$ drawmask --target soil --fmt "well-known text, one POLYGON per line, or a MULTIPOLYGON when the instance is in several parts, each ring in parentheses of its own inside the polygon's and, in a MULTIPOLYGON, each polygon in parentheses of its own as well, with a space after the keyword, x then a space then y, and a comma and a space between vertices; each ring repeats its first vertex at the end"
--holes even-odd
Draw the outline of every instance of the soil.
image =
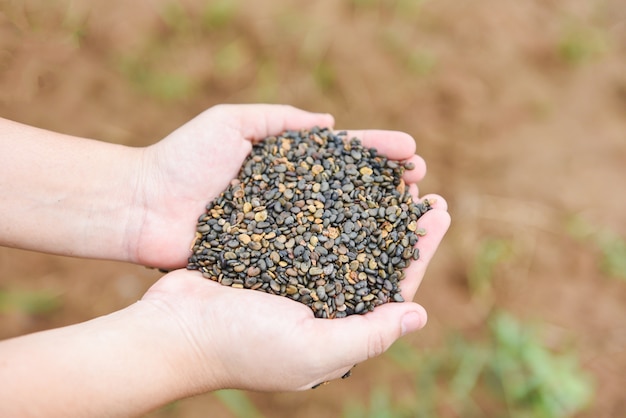
MULTIPOLYGON (((88 2, 29 0, 18 2, 0 0, 0 116, 42 128, 134 146, 152 144, 209 106, 226 102, 275 102, 335 114, 338 128, 381 128, 410 132, 430 169, 420 191, 441 194, 449 203, 453 224, 415 299, 429 310, 429 326, 406 340, 418 348, 437 346, 451 329, 470 334, 482 328, 487 314, 494 309, 507 309, 521 319, 544 323, 548 341, 556 347, 572 344, 597 385, 593 403, 580 417, 615 417, 626 409, 622 378, 626 375, 626 282, 598 268, 603 254, 593 233, 577 237, 567 229, 568 220, 579 219, 596 231, 609 231, 626 238, 626 196, 621 185, 626 172, 626 4, 620 0, 452 1, 290 1, 222 2, 141 0, 133 2, 95 0, 88 2), (496 271, 488 296, 473 297, 467 280, 483 239, 500 238, 512 244, 515 256, 496 271)), ((14 309, 0 313, 0 339, 87 320, 133 303, 161 274, 157 271, 117 262, 73 259, 0 247, 0 290, 44 291, 58 297, 59 307, 48 313, 30 314, 14 309)), ((263 414, 274 417, 340 416, 347 399, 367 399, 377 381, 393 381, 395 371, 382 358, 358 366, 352 378, 304 393, 248 394, 263 414)), ((210 393, 179 402, 151 416, 229 416, 228 410, 210 393)))

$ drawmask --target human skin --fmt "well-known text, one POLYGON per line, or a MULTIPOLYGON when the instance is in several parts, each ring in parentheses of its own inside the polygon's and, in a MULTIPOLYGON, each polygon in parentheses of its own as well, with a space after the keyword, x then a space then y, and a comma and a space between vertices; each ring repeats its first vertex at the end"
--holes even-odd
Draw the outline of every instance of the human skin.
MULTIPOLYGON (((302 390, 343 375, 354 365, 381 354, 401 335, 417 330, 426 324, 426 311, 413 302, 386 304, 367 314, 334 320, 315 319, 311 310, 303 304, 261 292, 222 286, 193 271, 176 270, 159 279, 141 300, 127 308, 83 323, 2 341, 0 347, 0 416, 136 416, 181 397, 224 388, 238 388, 271 391, 302 390)), ((132 148, 48 132, 1 119, 0 125, 0 244, 65 255, 122 260, 171 270, 185 266, 197 219, 209 201, 216 197, 236 174, 254 142, 286 130, 333 125, 330 115, 308 113, 288 106, 254 105, 223 105, 209 109, 156 144, 145 148, 132 148)), ((429 195, 434 207, 417 222, 428 232, 418 243, 421 258, 411 264, 401 285, 404 300, 412 300, 429 263, 450 223, 445 200, 429 195)), ((408 134, 385 131, 353 131, 354 135, 393 159, 414 161, 416 168, 404 174, 414 198, 418 199, 416 183, 426 174, 425 162, 414 154, 416 145, 408 134)))

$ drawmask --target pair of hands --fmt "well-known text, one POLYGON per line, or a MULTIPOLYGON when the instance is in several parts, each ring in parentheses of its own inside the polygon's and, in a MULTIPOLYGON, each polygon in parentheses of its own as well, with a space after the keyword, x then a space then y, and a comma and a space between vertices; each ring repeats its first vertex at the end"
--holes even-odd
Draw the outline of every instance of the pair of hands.
MULTIPOLYGON (((324 381, 340 378, 354 365, 381 354, 401 335, 421 328, 426 322, 426 311, 413 302, 384 304, 366 315, 355 315, 337 320, 316 320, 310 309, 303 304, 261 292, 227 287, 203 278, 198 272, 180 269, 165 275, 148 291, 137 305, 162 314, 175 336, 171 338, 184 353, 175 363, 190 388, 188 394, 221 388, 237 388, 259 390, 304 390, 324 381)), ((237 174, 253 143, 286 130, 334 125, 331 115, 310 113, 288 106, 266 105, 221 105, 209 109, 159 142, 142 150, 135 207, 142 208, 134 213, 126 239, 132 262, 167 269, 181 268, 186 265, 195 231, 195 220, 204 212, 206 204, 220 194, 237 174)), ((434 201, 433 209, 419 220, 419 226, 428 232, 418 243, 421 258, 411 264, 401 285, 403 299, 409 301, 413 299, 427 267, 450 223, 445 200, 438 196, 424 196, 434 201)), ((415 141, 408 135, 400 132, 378 131, 350 131, 349 135, 361 138, 364 144, 393 159, 413 161, 415 168, 403 175, 415 200, 419 199, 416 183, 427 173, 424 160, 415 155, 415 141)))

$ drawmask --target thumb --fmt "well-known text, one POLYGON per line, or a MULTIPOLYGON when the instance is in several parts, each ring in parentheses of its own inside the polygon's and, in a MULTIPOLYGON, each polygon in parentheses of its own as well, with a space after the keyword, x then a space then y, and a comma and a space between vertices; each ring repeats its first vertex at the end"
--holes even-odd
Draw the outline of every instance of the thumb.
POLYGON ((344 366, 353 365, 382 354, 401 336, 420 329, 426 324, 427 314, 423 306, 410 302, 390 303, 379 306, 374 311, 364 315, 354 315, 344 318, 324 322, 325 329, 320 334, 326 337, 318 339, 324 343, 325 352, 332 346, 337 362, 337 366, 344 366))

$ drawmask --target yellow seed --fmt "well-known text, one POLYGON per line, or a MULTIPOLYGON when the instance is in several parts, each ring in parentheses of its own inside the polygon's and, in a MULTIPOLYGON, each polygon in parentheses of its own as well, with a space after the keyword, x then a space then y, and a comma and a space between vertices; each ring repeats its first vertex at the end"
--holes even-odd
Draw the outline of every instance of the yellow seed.
POLYGON ((373 170, 369 167, 365 166, 359 170, 361 174, 361 175, 365 176, 369 176, 373 174, 373 170))
POLYGON ((316 164, 317 165, 313 165, 313 166, 311 169, 312 174, 316 175, 319 174, 324 171, 324 169, 322 165, 316 164))
POLYGON ((417 223, 414 221, 412 221, 407 225, 407 229, 413 232, 416 231, 417 227, 417 223))
POLYGON ((255 221, 260 222, 262 222, 266 220, 268 215, 267 212, 268 211, 262 210, 264 211, 257 212, 255 215, 255 221))
POLYGON ((238 237, 239 240, 242 244, 247 245, 251 240, 250 236, 246 234, 240 234, 238 237))
POLYGON ((246 213, 250 212, 252 209, 252 204, 249 202, 245 202, 243 206, 243 212, 246 213))

